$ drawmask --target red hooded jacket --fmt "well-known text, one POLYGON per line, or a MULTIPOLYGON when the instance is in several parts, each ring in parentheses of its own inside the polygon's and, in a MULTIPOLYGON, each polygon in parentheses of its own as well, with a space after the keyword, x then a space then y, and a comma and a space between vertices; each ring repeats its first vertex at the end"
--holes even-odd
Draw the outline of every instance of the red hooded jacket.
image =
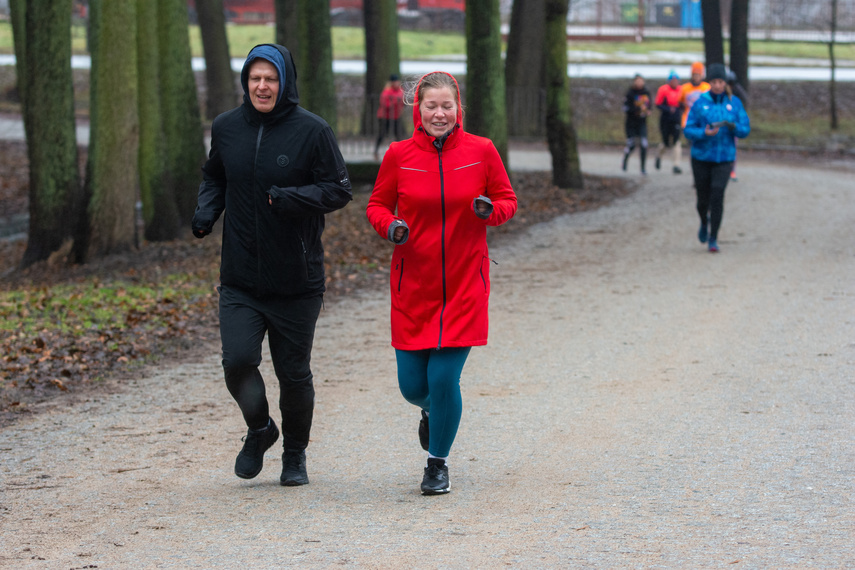
POLYGON ((395 246, 390 269, 392 347, 405 350, 485 345, 487 341, 490 260, 486 240, 487 225, 497 226, 509 220, 516 211, 517 201, 499 154, 489 139, 466 133, 462 127, 462 113, 458 104, 457 124, 441 146, 436 139, 426 133, 422 126, 418 99, 413 104, 414 133, 412 138, 392 144, 384 157, 367 210, 368 219, 378 233, 388 240, 394 221, 403 220, 409 228, 406 241, 395 246), (474 199, 483 195, 490 199, 493 208, 487 219, 480 218, 474 211, 474 199))

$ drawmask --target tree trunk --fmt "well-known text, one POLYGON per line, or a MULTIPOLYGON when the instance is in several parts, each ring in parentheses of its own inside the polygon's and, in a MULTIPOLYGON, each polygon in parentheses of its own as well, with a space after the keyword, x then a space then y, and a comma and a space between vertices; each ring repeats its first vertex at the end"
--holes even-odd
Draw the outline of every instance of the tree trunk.
POLYGON ((499 0, 469 0, 467 4, 466 29, 467 66, 465 130, 491 139, 506 165, 508 149, 505 82, 502 55, 499 0))
POLYGON ((298 71, 298 86, 301 106, 325 119, 335 131, 337 120, 337 104, 332 66, 332 47, 329 0, 297 0, 297 10, 299 26, 299 51, 302 55, 299 60, 295 59, 298 71))
POLYGON ((22 268, 45 259, 71 241, 74 233, 74 213, 80 201, 76 138, 73 110, 70 21, 71 11, 71 0, 28 0, 25 11, 22 4, 14 4, 16 26, 23 22, 24 27, 16 30, 17 41, 25 59, 18 63, 18 69, 25 68, 20 86, 23 94, 38 93, 38 102, 29 97, 22 98, 29 165, 29 228, 28 243, 21 262, 22 268))
POLYGON ((235 107, 238 103, 235 75, 232 71, 223 5, 223 0, 196 0, 196 7, 206 63, 206 70, 205 74, 207 86, 206 109, 205 117, 212 119, 222 113, 235 107))
POLYGON ((157 3, 150 0, 137 0, 138 12, 138 82, 139 104, 139 172, 140 196, 142 202, 145 240, 154 241, 163 241, 175 239, 180 235, 180 221, 172 187, 165 182, 166 154, 164 143, 163 122, 160 100, 159 62, 158 45, 150 39, 157 36, 157 3))
POLYGON ((88 258, 131 250, 136 244, 135 219, 135 203, 138 180, 138 162, 137 25, 137 0, 97 0, 89 4, 99 4, 92 14, 98 18, 90 22, 97 30, 96 52, 94 53, 92 74, 95 78, 92 96, 95 103, 90 123, 90 140, 95 143, 90 146, 89 159, 90 185, 88 258))
POLYGON ((721 15, 719 0, 701 0, 701 5, 703 24, 705 54, 707 67, 714 63, 724 63, 724 56, 722 32, 721 15))
POLYGON ((101 8, 103 0, 90 0, 88 4, 87 46, 91 59, 89 85, 89 101, 90 135, 87 151, 86 171, 84 178, 81 202, 82 206, 75 218, 74 239, 72 254, 72 260, 76 263, 85 263, 89 255, 89 247, 91 235, 89 206, 92 201, 93 193, 93 158, 97 155, 99 142, 97 137, 93 136, 96 126, 98 103, 98 84, 97 73, 99 58, 99 42, 100 32, 98 23, 101 18, 101 8))
POLYGON ((376 116, 378 98, 391 74, 399 74, 400 62, 398 35, 397 6, 395 0, 364 0, 363 7, 366 55, 365 94, 363 110, 362 134, 372 133, 377 121, 376 116))
POLYGON ((157 0, 159 25, 158 32, 159 68, 161 95, 161 107, 166 145, 166 167, 167 177, 165 181, 173 190, 181 223, 188 228, 195 209, 200 179, 200 170, 205 158, 203 134, 195 80, 191 63, 186 2, 182 0, 157 0))
POLYGON ((545 85, 545 38, 543 32, 545 17, 544 0, 530 0, 526 2, 519 1, 513 3, 505 64, 506 96, 508 131, 511 136, 535 136, 542 132, 540 129, 544 115, 543 100, 543 93, 545 85))
POLYGON ((730 31, 730 66, 740 84, 747 93, 750 87, 748 74, 749 62, 749 45, 748 34, 749 12, 749 0, 732 0, 730 31))
POLYGON ((26 86, 26 33, 26 24, 27 0, 11 0, 9 5, 10 11, 10 18, 12 27, 14 48, 16 59, 16 82, 17 94, 21 104, 25 130, 27 130, 28 119, 26 115, 26 103, 28 99, 25 92, 26 86))
POLYGON ((838 0, 831 0, 831 10, 830 37, 828 46, 830 62, 830 70, 831 74, 829 87, 830 91, 830 129, 835 132, 839 127, 837 104, 836 75, 836 64, 835 49, 837 25, 838 5, 838 0))
POLYGON ((276 24, 276 42, 288 48, 295 62, 300 61, 299 44, 299 29, 297 17, 297 2, 300 0, 275 0, 276 24))
POLYGON ((584 183, 579 161, 576 132, 572 118, 568 74, 566 22, 569 5, 567 0, 546 0, 545 25, 546 62, 545 66, 547 97, 547 136, 549 149, 552 157, 553 175, 553 184, 561 188, 570 189, 582 189, 584 183))

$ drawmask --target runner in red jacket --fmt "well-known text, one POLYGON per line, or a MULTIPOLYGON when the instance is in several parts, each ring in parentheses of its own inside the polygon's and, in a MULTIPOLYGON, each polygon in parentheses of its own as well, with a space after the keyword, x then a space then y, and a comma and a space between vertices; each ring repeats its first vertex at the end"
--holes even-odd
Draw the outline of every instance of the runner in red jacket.
POLYGON ((490 259, 486 239, 486 227, 503 224, 515 214, 517 201, 501 159, 491 140, 464 132, 458 85, 450 74, 435 71, 422 77, 415 90, 413 105, 414 134, 412 138, 392 144, 385 155, 366 211, 370 222, 379 234, 396 244, 392 259, 391 294, 392 345, 396 350, 399 384, 404 398, 423 409, 419 432, 422 447, 430 452, 421 491, 427 494, 446 493, 449 489, 446 459, 454 439, 462 411, 459 378, 470 347, 487 344, 490 259))
POLYGON ((378 123, 378 134, 373 155, 375 160, 379 160, 379 147, 384 137, 392 130, 394 141, 401 140, 400 132, 401 132, 400 120, 403 109, 403 92, 399 75, 391 74, 389 80, 380 95, 380 100, 377 113, 378 123))

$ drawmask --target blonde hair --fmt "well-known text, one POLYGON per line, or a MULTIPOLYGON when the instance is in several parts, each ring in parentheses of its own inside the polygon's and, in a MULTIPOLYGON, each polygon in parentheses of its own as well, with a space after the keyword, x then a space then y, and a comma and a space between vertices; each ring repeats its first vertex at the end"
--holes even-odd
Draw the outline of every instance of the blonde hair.
POLYGON ((462 110, 458 86, 455 80, 450 74, 443 72, 431 72, 424 75, 413 83, 406 87, 404 101, 406 105, 414 105, 416 100, 421 101, 426 90, 433 88, 448 88, 453 94, 458 107, 462 110))

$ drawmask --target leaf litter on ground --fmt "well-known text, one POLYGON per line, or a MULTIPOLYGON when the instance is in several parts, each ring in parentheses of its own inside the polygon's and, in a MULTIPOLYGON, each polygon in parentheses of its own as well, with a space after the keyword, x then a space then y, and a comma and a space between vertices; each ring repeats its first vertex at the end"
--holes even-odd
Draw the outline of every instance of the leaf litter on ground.
MULTIPOLYGON (((189 237, 169 242, 145 242, 134 251, 102 258, 83 265, 72 265, 57 257, 23 270, 16 269, 26 245, 25 240, 0 240, 0 416, 0 425, 38 406, 103 388, 108 380, 114 383, 144 375, 146 365, 166 365, 172 360, 218 351, 217 285, 221 236, 217 231, 203 241, 189 237)), ((343 209, 328 215, 323 241, 326 254, 327 305, 360 291, 385 286, 392 246, 373 231, 364 214, 371 189, 370 184, 354 188, 354 201, 343 209)), ((532 225, 566 214, 596 208, 636 189, 631 180, 586 176, 584 191, 566 191, 553 186, 549 172, 519 172, 510 176, 518 198, 518 213, 509 223, 497 228, 489 228, 491 244, 514 237, 532 225)), ((0 201, 8 207, 7 215, 26 207, 26 200, 6 201, 6 197, 27 195, 27 178, 20 175, 20 151, 5 152, 11 143, 0 141, 0 180, 0 201)))

